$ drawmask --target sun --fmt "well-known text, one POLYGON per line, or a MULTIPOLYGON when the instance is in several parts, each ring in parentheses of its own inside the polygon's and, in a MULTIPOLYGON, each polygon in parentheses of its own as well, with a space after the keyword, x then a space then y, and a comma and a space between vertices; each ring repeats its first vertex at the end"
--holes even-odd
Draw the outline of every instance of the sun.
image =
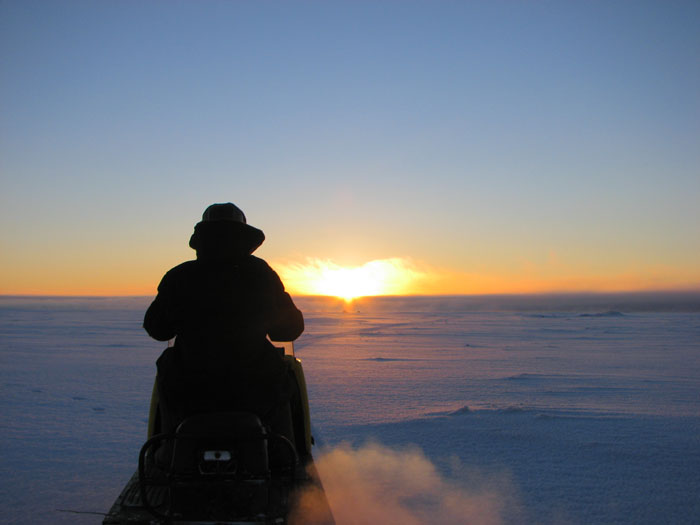
POLYGON ((381 295, 385 288, 385 282, 380 272, 372 271, 366 266, 352 268, 324 268, 315 279, 313 286, 315 292, 319 295, 328 295, 342 298, 348 302, 355 298, 366 296, 381 295))
POLYGON ((370 261, 357 267, 343 267, 327 260, 313 259, 307 260, 306 264, 296 264, 276 265, 285 284, 292 292, 307 295, 319 295, 339 297, 349 302, 356 298, 361 297, 383 295, 399 295, 410 293, 410 284, 419 276, 419 272, 410 266, 408 262, 400 258, 395 258, 370 261))

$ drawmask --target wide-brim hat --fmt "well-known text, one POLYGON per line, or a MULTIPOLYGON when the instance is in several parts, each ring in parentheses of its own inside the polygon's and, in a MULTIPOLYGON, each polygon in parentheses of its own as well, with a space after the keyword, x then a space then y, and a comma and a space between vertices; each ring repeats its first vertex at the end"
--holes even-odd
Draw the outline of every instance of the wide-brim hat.
POLYGON ((196 250, 202 249, 203 244, 216 240, 223 242, 235 242, 243 247, 247 253, 251 253, 261 245, 265 239, 264 233, 259 229, 247 224, 246 218, 242 210, 231 202, 213 204, 206 208, 202 216, 202 220, 195 225, 195 230, 190 239, 189 246, 196 250))

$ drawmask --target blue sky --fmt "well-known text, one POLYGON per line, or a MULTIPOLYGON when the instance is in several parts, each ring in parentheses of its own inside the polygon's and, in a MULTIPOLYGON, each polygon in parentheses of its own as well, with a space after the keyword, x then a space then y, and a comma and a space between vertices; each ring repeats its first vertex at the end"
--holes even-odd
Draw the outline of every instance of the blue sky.
MULTIPOLYGON (((493 291, 581 289, 700 287, 700 5, 696 2, 42 2, 0 2, 0 84, 1 268, 0 293, 126 292, 155 285, 165 269, 193 255, 186 244, 193 225, 209 202, 235 201, 269 238, 259 253, 273 263, 318 258, 349 266, 396 256, 462 281, 502 282, 493 291)), ((457 292, 483 289, 466 283, 457 292)))

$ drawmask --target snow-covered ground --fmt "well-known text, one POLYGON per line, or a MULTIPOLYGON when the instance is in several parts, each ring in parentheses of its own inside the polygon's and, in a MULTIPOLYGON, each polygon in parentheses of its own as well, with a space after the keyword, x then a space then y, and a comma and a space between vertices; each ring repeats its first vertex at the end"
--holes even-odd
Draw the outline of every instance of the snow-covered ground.
MULTIPOLYGON (((649 297, 467 298, 363 299, 349 306, 336 300, 307 298, 296 300, 306 314, 307 329, 296 345, 306 372, 320 469, 339 522, 376 523, 700 523, 700 301, 697 296, 649 297)), ((4 297, 0 301, 0 520, 4 523, 100 523, 101 516, 56 511, 63 510, 106 512, 135 467, 138 451, 145 438, 148 403, 160 344, 149 339, 139 326, 149 298, 36 299, 4 297)))

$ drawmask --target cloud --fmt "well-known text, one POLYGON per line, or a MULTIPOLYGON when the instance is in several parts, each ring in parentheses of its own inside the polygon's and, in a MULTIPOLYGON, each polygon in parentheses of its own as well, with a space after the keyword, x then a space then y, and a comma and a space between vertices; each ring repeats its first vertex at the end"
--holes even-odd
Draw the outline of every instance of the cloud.
MULTIPOLYGON (((500 524, 520 511, 513 484, 506 474, 486 475, 473 471, 464 478, 465 469, 458 467, 462 481, 458 483, 441 475, 433 463, 417 448, 395 450, 379 444, 372 443, 356 449, 346 443, 327 451, 318 458, 316 464, 337 525, 384 524, 419 525, 439 524, 444 525, 462 525, 466 524, 493 525, 500 524)), ((318 502, 318 494, 310 491, 302 495, 292 523, 321 523, 322 507, 318 502)))

